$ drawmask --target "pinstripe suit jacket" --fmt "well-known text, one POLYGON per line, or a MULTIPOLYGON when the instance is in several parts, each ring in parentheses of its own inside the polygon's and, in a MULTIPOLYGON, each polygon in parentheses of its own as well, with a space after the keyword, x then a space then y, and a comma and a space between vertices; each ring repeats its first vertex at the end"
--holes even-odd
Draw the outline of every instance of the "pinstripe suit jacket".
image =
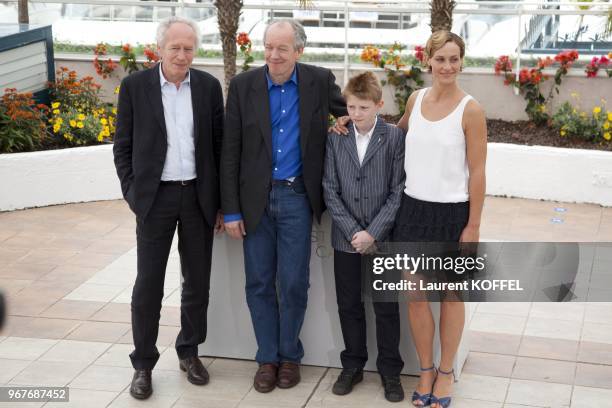
POLYGON ((337 250, 347 252, 355 252, 350 243, 354 234, 365 229, 379 242, 387 239, 393 227, 396 214, 400 204, 405 179, 404 162, 404 135, 402 130, 387 124, 379 117, 361 165, 359 163, 353 124, 348 123, 349 134, 345 136, 331 132, 328 136, 323 180, 324 198, 332 219, 332 246, 337 250))

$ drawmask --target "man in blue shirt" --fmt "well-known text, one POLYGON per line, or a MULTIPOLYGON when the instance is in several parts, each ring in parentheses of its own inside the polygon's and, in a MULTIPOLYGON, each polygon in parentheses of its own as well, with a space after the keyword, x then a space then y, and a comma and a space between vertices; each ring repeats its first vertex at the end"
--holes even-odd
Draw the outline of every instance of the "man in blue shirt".
POLYGON ((312 220, 313 212, 319 221, 324 208, 321 185, 329 112, 337 117, 346 114, 346 106, 330 70, 297 62, 303 52, 306 36, 303 27, 295 20, 278 20, 267 26, 264 36, 266 66, 242 73, 234 78, 229 87, 221 165, 222 205, 227 233, 234 238, 243 240, 246 280, 246 294, 258 346, 256 359, 260 366, 254 378, 254 388, 261 392, 269 392, 277 386, 288 389, 300 381, 299 365, 304 353, 299 337, 307 304, 312 220))

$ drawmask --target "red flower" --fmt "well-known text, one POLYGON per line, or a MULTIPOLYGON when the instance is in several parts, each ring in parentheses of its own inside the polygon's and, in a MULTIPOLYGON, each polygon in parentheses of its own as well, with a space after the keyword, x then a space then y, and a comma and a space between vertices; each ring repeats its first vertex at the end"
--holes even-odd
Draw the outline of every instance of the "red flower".
POLYGON ((554 62, 554 60, 549 56, 548 56, 544 59, 540 58, 538 61, 538 68, 542 69, 547 67, 553 64, 554 62))
POLYGON ((249 46, 251 43, 251 41, 248 35, 248 33, 244 32, 242 32, 237 35, 236 42, 239 46, 249 46))
POLYGON ((129 43, 122 45, 122 51, 126 54, 131 52, 131 47, 129 43))
POLYGON ((415 54, 415 58, 420 62, 422 63, 424 59, 424 48, 421 46, 418 45, 414 47, 415 54))
POLYGON ((498 59, 495 64, 495 71, 496 75, 498 75, 503 72, 505 73, 513 71, 512 70, 512 64, 508 56, 507 55, 503 55, 498 58, 498 59))

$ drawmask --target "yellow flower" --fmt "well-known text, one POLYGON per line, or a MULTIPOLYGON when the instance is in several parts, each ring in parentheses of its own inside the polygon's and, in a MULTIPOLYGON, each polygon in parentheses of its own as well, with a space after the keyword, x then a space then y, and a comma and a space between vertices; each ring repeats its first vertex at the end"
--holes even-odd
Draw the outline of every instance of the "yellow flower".
POLYGON ((78 117, 79 120, 81 121, 85 120, 85 115, 83 114, 79 114, 78 117))
POLYGON ((606 121, 603 126, 603 129, 607 129, 606 130, 610 128, 610 122, 608 121, 606 121))
POLYGON ((56 124, 60 125, 63 124, 63 118, 59 117, 56 120, 56 124))
POLYGON ((612 121, 612 112, 608 111, 607 114, 607 119, 608 121, 612 121))
POLYGON ((565 136, 566 135, 566 131, 564 130, 560 130, 560 134, 561 136, 565 136))
POLYGON ((52 104, 52 108, 55 109, 57 109, 60 105, 60 103, 58 102, 53 102, 52 104))
POLYGON ((597 106, 593 108, 593 114, 596 115, 600 113, 601 113, 601 107, 597 106))
POLYGON ((115 116, 117 113, 117 109, 113 107, 112 110, 112 112, 115 116))
POLYGON ((85 126, 84 125, 83 122, 78 121, 80 122, 77 123, 77 127, 81 129, 85 126))
POLYGON ((103 137, 101 133, 100 133, 97 138, 98 141, 101 142, 103 141, 103 137))
POLYGON ((60 129, 61 125, 60 125, 56 123, 55 125, 54 123, 53 130, 54 133, 58 133, 60 129))
POLYGON ((609 132, 605 132, 603 135, 604 139, 608 140, 608 142, 611 138, 612 140, 612 134, 609 132))
POLYGON ((75 120, 70 120, 69 123, 71 127, 76 127, 76 125, 77 125, 75 120))
POLYGON ((106 118, 102 118, 101 117, 100 122, 103 125, 107 125, 108 123, 107 119, 106 118))
POLYGON ((546 106, 543 104, 542 103, 539 107, 539 110, 542 112, 546 112, 546 106))
POLYGON ((120 86, 117 86, 114 91, 115 94, 118 94, 120 89, 120 86))
POLYGON ((55 109, 51 112, 55 115, 61 114, 60 113, 59 109, 55 109))

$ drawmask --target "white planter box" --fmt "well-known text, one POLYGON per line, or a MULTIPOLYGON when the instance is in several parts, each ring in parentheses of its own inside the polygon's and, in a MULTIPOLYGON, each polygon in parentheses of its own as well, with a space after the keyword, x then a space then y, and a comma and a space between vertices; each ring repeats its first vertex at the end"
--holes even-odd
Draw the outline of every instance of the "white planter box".
POLYGON ((573 149, 539 146, 528 146, 499 143, 488 143, 487 174, 487 194, 491 195, 583 203, 591 203, 612 206, 612 152, 581 149, 573 149))
POLYGON ((122 198, 120 186, 113 163, 112 145, 95 146, 36 152, 5 154, 0 154, 0 211, 11 210, 67 203, 117 199, 122 198))
MULTIPOLYGON (((487 165, 487 194, 502 196, 584 203, 591 203, 612 206, 612 152, 496 143, 489 143, 487 165)), ((119 182, 114 167, 111 144, 49 151, 0 155, 0 211, 68 203, 118 199, 122 198, 119 182)))

